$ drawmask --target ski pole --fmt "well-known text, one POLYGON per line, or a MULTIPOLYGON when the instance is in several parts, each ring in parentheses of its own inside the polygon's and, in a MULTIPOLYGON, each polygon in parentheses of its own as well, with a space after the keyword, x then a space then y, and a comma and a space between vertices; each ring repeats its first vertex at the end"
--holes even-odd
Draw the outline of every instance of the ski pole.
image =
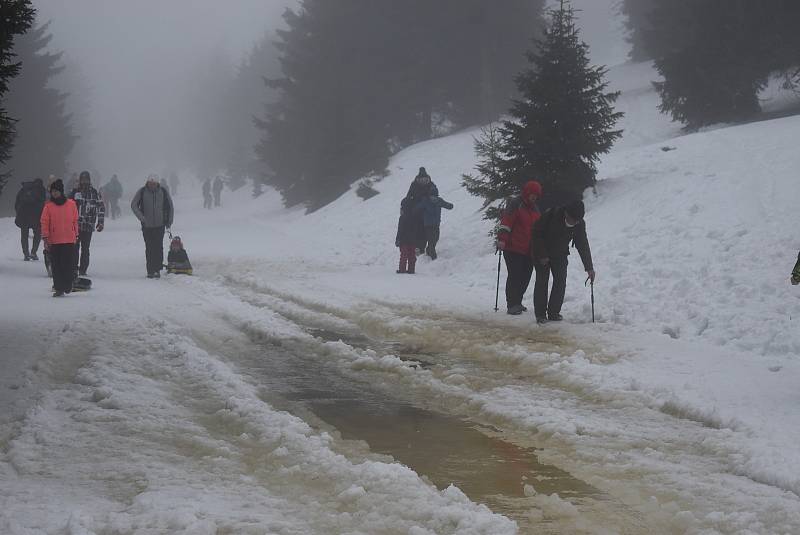
MULTIPOLYGON (((595 323, 595 304, 593 287, 594 281, 592 280, 590 284, 591 298, 592 321, 592 323, 595 323)), ((585 285, 590 282, 591 277, 587 277, 587 281, 586 279, 585 285)))
POLYGON ((494 311, 496 312, 500 309, 498 307, 499 299, 499 286, 500 278, 501 264, 502 252, 497 248, 496 252, 498 256, 497 274, 496 293, 496 298, 494 311))

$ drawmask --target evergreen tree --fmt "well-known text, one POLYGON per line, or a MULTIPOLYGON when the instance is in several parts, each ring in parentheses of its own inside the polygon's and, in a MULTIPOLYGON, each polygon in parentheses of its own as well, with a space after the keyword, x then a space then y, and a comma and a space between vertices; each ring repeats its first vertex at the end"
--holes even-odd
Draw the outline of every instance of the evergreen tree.
POLYGON ((800 20, 799 3, 788 0, 766 0, 759 2, 744 0, 656 0, 650 30, 645 33, 648 49, 653 52, 656 67, 664 80, 654 84, 662 99, 660 110, 693 129, 714 123, 746 120, 761 111, 758 94, 766 85, 772 72, 797 65, 800 55, 796 28, 800 20))
POLYGON ((648 45, 646 34, 652 30, 652 13, 655 7, 656 0, 622 0, 620 6, 621 12, 625 18, 625 25, 628 30, 627 40, 631 45, 631 50, 628 56, 634 61, 639 62, 652 59, 653 55, 648 45))
POLYGON ((614 111, 613 104, 620 93, 607 91, 606 67, 590 65, 587 45, 581 41, 574 19, 574 12, 569 3, 562 1, 560 9, 551 11, 543 40, 538 42, 538 49, 527 54, 532 67, 515 78, 522 98, 514 101, 510 113, 514 120, 504 122, 501 130, 505 152, 502 164, 503 188, 507 188, 506 181, 519 185, 530 179, 540 180, 544 187, 545 195, 557 203, 567 197, 580 197, 585 189, 596 183, 596 163, 601 155, 608 152, 622 131, 613 128, 623 114, 614 111))
POLYGON ((519 192, 519 185, 513 180, 507 180, 503 172, 504 168, 504 161, 503 156, 505 149, 504 141, 500 131, 495 125, 489 125, 481 130, 481 136, 474 141, 475 152, 478 157, 478 163, 475 168, 478 176, 467 174, 462 175, 462 184, 470 194, 484 198, 483 210, 485 219, 498 219, 500 214, 500 208, 495 202, 512 197, 519 192))
MULTIPOLYGON (((10 181, 17 184, 35 178, 45 178, 50 174, 61 175, 67 171, 67 160, 75 142, 71 124, 71 118, 65 111, 66 94, 52 87, 52 79, 64 70, 60 63, 62 53, 47 52, 47 48, 52 38, 48 31, 49 23, 34 28, 15 40, 15 51, 22 64, 20 74, 11 83, 6 103, 10 114, 19 119, 14 149, 9 162, 12 177, 10 181)), ((5 204, 10 207, 11 198, 5 204)))
MULTIPOLYGON (((14 52, 14 41, 16 36, 23 34, 32 26, 35 18, 35 10, 29 0, 4 0, 0 5, 0 165, 5 166, 13 148, 15 132, 15 120, 7 112, 6 96, 12 79, 19 74, 21 65, 14 52)), ((8 175, 3 172, 0 176, 0 192, 1 194, 8 175)))

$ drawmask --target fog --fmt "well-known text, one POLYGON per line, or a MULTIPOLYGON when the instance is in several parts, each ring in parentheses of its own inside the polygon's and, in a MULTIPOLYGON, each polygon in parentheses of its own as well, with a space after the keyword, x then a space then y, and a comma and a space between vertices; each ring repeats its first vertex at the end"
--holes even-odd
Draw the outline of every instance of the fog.
POLYGON ((35 0, 40 22, 51 21, 52 49, 63 51, 65 63, 79 66, 90 96, 90 121, 93 132, 78 132, 92 160, 88 162, 71 161, 74 168, 97 168, 104 174, 118 172, 126 177, 161 171, 164 166, 171 165, 174 152, 181 148, 181 137, 187 127, 176 120, 174 111, 180 109, 192 74, 211 54, 226 59, 235 65, 263 34, 281 24, 281 13, 292 0, 236 0, 230 3, 211 0, 137 0, 133 2, 122 0, 35 0))
MULTIPOLYGON (((35 0, 40 22, 51 21, 52 49, 64 52, 63 64, 80 73, 81 102, 88 103, 90 117, 73 122, 80 139, 69 164, 76 170, 87 168, 97 169, 105 176, 118 172, 125 181, 140 180, 148 173, 181 166, 180 155, 184 153, 188 129, 193 128, 183 105, 188 95, 204 88, 192 87, 199 71, 213 59, 235 66, 260 37, 282 24, 281 14, 287 6, 297 4, 291 0, 238 0, 226 2, 215 0, 70 0, 35 0)), ((584 38, 592 46, 592 57, 595 62, 614 64, 624 61, 627 51, 615 6, 617 0, 576 0, 572 3, 577 10, 584 38)))

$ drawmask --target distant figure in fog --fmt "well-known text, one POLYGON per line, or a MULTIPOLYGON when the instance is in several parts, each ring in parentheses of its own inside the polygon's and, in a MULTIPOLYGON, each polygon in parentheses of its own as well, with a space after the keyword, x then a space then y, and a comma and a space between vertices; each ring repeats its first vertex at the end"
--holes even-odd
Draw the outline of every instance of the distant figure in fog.
POLYGON ((176 172, 171 172, 169 176, 169 182, 170 192, 173 197, 177 196, 178 186, 180 181, 178 176, 176 172))
POLYGON ((400 260, 398 269, 395 273, 402 274, 406 273, 411 274, 415 273, 416 258, 415 249, 416 233, 417 227, 414 214, 414 204, 412 198, 406 197, 401 202, 401 207, 395 244, 400 250, 400 260))
POLYGON ((123 193, 122 185, 120 183, 116 174, 114 174, 108 183, 103 188, 103 194, 104 198, 109 204, 109 210, 111 218, 114 219, 121 216, 121 211, 119 203, 123 193))
POLYGON ((415 230, 415 253, 418 255, 425 254, 427 242, 423 212, 421 208, 421 204, 425 198, 432 196, 438 196, 438 188, 432 181, 425 168, 426 167, 420 167, 417 175, 410 186, 406 197, 412 201, 412 218, 414 222, 415 230))
POLYGON ((40 217, 46 201, 46 193, 42 179, 36 179, 30 182, 23 182, 15 200, 15 224, 20 228, 21 246, 25 261, 38 260, 37 254, 41 238, 40 217), (33 239, 32 248, 29 249, 29 232, 33 230, 33 239))
POLYGON ((141 223, 142 231, 146 249, 146 265, 148 278, 160 278, 160 272, 163 267, 163 241, 165 230, 171 227, 174 214, 174 206, 168 191, 160 185, 157 175, 150 175, 147 179, 145 186, 139 189, 131 203, 131 208, 134 214, 141 223))
POLYGON ((211 209, 212 207, 211 182, 211 178, 207 178, 204 182, 202 188, 204 203, 204 208, 211 209))
POLYGON ((74 201, 64 196, 64 185, 61 179, 54 181, 50 187, 50 200, 45 204, 40 221, 42 236, 45 248, 49 253, 53 279, 54 297, 60 297, 72 291, 72 285, 75 278, 76 249, 75 245, 78 238, 78 208, 74 201))
POLYGON ((215 207, 221 207, 221 193, 223 189, 224 183, 221 177, 217 176, 213 184, 214 202, 215 207))
POLYGON ((800 283, 800 254, 799 252, 797 263, 796 263, 792 273, 791 281, 793 285, 799 285, 800 283))

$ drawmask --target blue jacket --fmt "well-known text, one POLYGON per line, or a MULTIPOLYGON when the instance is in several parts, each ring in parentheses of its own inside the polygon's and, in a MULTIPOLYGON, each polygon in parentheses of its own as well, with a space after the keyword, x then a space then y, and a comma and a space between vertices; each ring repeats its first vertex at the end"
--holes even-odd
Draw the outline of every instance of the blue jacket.
POLYGON ((424 226, 439 226, 441 221, 441 209, 444 208, 450 210, 454 207, 452 204, 435 195, 431 195, 421 199, 416 209, 421 212, 423 216, 424 226))

